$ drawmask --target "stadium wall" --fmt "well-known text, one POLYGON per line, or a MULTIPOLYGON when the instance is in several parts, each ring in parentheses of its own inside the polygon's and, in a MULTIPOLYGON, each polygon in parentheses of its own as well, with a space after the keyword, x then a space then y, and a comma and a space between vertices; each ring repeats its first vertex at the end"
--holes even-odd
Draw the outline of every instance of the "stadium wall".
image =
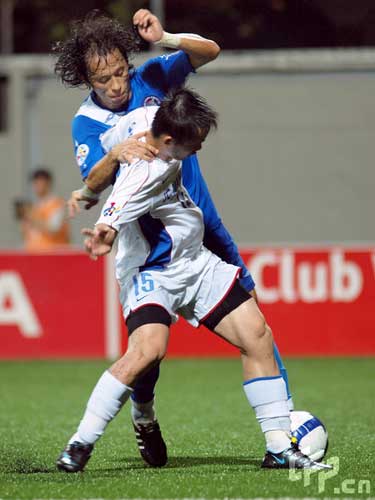
MULTIPOLYGON (((0 359, 34 358, 117 358, 126 348, 127 333, 120 309, 111 256, 94 262, 82 253, 67 252, 57 255, 31 255, 20 253, 0 253, 0 359)), ((354 248, 337 246, 316 248, 276 247, 242 249, 242 255, 255 280, 261 308, 272 328, 280 351, 283 355, 306 356, 366 356, 375 355, 375 316, 372 309, 375 299, 375 248, 354 248)), ((169 356, 238 356, 238 351, 202 327, 196 330, 181 319, 173 326, 168 352, 169 356)))
MULTIPOLYGON (((371 50, 352 51, 344 50, 326 51, 322 50, 257 53, 223 54, 215 61, 190 78, 190 84, 207 97, 220 113, 220 126, 218 132, 210 137, 200 154, 203 171, 224 221, 238 243, 245 245, 280 242, 293 243, 314 243, 374 242, 373 215, 375 211, 373 153, 373 140, 375 129, 375 100, 373 94, 375 79, 375 52, 371 50)), ((87 91, 66 89, 53 76, 52 59, 48 56, 29 57, 19 56, 0 58, 0 75, 8 75, 9 125, 0 135, 0 162, 3 181, 0 185, 0 248, 18 247, 21 242, 11 210, 14 197, 28 195, 27 174, 38 164, 48 164, 56 175, 56 190, 66 196, 81 182, 73 157, 69 123, 87 91)), ((95 220, 98 213, 92 211, 73 223, 73 241, 80 243, 79 229, 95 220)), ((148 55, 143 55, 135 64, 140 64, 148 55)))

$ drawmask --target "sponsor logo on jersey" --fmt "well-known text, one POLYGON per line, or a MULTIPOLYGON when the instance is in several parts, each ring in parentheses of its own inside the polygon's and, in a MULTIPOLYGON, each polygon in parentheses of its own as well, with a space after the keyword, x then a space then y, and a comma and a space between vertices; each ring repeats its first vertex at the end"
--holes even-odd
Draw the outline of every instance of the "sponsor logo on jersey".
POLYGON ((161 100, 156 96, 151 95, 151 96, 146 97, 144 101, 144 106, 158 106, 161 104, 161 100))
POLYGON ((111 202, 110 206, 105 208, 103 212, 103 215, 106 216, 111 216, 115 213, 119 212, 120 211, 120 207, 116 207, 116 203, 115 202, 111 202))
POLYGON ((85 162, 90 150, 89 146, 86 144, 79 144, 76 151, 76 159, 78 166, 82 166, 85 162))

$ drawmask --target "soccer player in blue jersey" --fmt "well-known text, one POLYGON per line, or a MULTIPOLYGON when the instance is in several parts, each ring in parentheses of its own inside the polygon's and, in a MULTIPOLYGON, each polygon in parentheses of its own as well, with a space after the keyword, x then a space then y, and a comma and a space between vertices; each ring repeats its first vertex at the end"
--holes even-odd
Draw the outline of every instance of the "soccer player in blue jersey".
MULTIPOLYGON (((55 70, 65 84, 72 87, 86 85, 92 91, 82 104, 73 119, 72 130, 76 159, 85 183, 83 188, 72 193, 69 205, 72 213, 77 212, 79 201, 85 201, 87 209, 97 203, 100 192, 113 182, 120 163, 130 162, 135 158, 152 161, 159 152, 155 147, 140 140, 143 133, 139 133, 121 142, 106 155, 101 146, 100 137, 118 122, 121 117, 140 107, 160 104, 168 90, 184 83, 189 74, 217 57, 220 49, 216 43, 193 34, 172 34, 165 32, 157 17, 144 8, 134 13, 133 22, 139 36, 145 41, 177 50, 170 54, 154 57, 138 68, 134 68, 130 62, 131 55, 138 49, 138 36, 133 30, 125 28, 115 20, 95 12, 91 13, 83 20, 73 24, 70 38, 56 45, 55 52, 58 57, 55 70)), ((219 217, 201 173, 196 153, 183 160, 182 181, 194 203, 202 210, 205 228, 204 245, 223 260, 241 268, 240 282, 247 291, 255 296, 254 283, 231 237, 219 217)), ((159 374, 158 364, 137 381, 132 396, 132 418, 140 452, 145 461, 152 466, 163 466, 167 461, 167 452, 154 411, 154 390, 159 374)), ((275 345, 275 356, 288 390, 287 374, 275 345)), ((149 250, 156 253, 160 250, 156 247, 149 250)), ((289 403, 292 408, 292 402, 288 389, 289 403)))

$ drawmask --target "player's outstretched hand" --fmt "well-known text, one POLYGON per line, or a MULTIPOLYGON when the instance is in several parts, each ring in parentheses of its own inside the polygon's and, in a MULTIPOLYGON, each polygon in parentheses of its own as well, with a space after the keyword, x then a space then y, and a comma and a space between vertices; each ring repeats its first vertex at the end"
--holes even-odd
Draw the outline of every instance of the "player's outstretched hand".
POLYGON ((72 192, 70 198, 67 202, 68 211, 69 217, 73 218, 81 211, 80 207, 79 202, 87 202, 83 207, 87 210, 98 203, 99 199, 97 198, 90 198, 82 194, 82 190, 80 189, 72 192))
POLYGON ((145 131, 136 134, 120 143, 111 150, 111 152, 120 163, 131 163, 136 159, 148 161, 153 161, 158 153, 158 149, 140 140, 141 138, 145 136, 147 132, 145 131))
POLYGON ((105 224, 97 224, 94 229, 86 228, 82 229, 81 233, 86 236, 84 241, 85 249, 89 254, 95 261, 97 257, 105 255, 110 252, 114 241, 116 237, 117 233, 113 228, 105 224))
POLYGON ((148 10, 146 9, 140 9, 133 15, 133 24, 137 27, 139 34, 145 41, 149 42, 154 43, 158 41, 162 38, 164 31, 159 19, 148 10))

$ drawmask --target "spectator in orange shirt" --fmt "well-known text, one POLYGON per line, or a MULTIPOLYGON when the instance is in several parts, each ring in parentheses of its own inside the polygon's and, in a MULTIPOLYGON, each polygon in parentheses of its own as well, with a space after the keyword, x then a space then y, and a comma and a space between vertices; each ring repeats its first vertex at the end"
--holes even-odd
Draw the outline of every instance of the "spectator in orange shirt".
POLYGON ((53 178, 51 172, 44 168, 40 168, 33 172, 31 179, 33 192, 36 200, 29 205, 25 204, 20 214, 21 222, 21 229, 23 236, 26 250, 37 252, 42 251, 47 251, 63 247, 70 243, 69 230, 69 226, 66 217, 65 204, 65 200, 53 194, 52 190, 53 178))

